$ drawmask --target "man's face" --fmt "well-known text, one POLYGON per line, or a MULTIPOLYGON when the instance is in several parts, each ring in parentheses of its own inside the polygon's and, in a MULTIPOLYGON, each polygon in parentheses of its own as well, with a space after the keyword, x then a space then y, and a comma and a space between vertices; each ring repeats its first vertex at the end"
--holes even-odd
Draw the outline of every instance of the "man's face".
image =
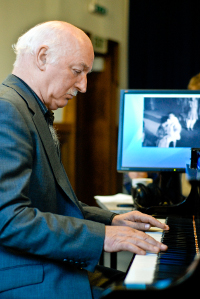
POLYGON ((87 86, 87 74, 91 71, 94 57, 93 51, 89 48, 83 49, 79 49, 66 57, 60 57, 57 64, 46 64, 46 69, 44 75, 44 84, 42 88, 42 99, 49 110, 54 110, 64 107, 69 102, 67 101, 77 94, 77 92, 86 92, 87 86))

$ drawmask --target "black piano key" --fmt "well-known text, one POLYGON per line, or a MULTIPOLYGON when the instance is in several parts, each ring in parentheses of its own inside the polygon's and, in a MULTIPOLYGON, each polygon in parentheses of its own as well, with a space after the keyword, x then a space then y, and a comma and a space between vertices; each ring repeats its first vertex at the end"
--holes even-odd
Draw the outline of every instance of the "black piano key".
MULTIPOLYGON (((168 279, 166 278, 174 279, 181 275, 191 263, 194 259, 196 251, 193 228, 193 223, 192 219, 186 218, 182 218, 168 217, 166 222, 169 226, 170 230, 163 233, 162 242, 168 246, 168 250, 165 252, 160 252, 158 255, 156 267, 154 277, 154 282, 163 279, 168 279)), ((200 229, 196 229, 197 230, 200 236, 200 229)), ((200 228, 200 220, 198 223, 198 226, 200 228)))

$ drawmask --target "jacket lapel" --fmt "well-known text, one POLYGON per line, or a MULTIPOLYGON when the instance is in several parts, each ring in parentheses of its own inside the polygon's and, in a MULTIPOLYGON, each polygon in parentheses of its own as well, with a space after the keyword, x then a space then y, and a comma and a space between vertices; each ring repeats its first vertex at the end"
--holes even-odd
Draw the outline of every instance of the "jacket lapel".
POLYGON ((82 208, 80 205, 72 188, 66 173, 58 155, 57 150, 55 146, 49 129, 43 114, 34 97, 31 93, 21 81, 16 77, 10 74, 7 79, 2 83, 5 85, 13 89, 21 96, 33 113, 33 117, 32 118, 41 140, 44 147, 53 171, 55 177, 57 182, 70 199, 76 204, 82 212, 82 208))

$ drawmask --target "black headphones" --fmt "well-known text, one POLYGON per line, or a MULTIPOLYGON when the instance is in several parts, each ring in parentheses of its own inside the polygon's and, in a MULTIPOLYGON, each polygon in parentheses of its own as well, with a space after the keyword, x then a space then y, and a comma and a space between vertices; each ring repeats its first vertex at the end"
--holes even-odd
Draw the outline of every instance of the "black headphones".
POLYGON ((153 206, 160 206, 167 202, 168 202, 168 200, 156 183, 151 183, 146 186, 144 184, 140 183, 138 183, 135 188, 132 188, 132 193, 134 204, 137 210, 144 211, 149 208, 153 206))

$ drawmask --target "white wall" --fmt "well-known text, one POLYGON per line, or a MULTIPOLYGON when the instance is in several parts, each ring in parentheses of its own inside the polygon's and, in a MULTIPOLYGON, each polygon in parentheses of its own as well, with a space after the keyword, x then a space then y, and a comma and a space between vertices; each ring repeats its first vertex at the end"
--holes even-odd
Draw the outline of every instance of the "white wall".
POLYGON ((36 24, 44 21, 53 20, 63 20, 71 23, 90 33, 119 42, 120 46, 119 75, 119 88, 127 88, 127 57, 128 13, 128 0, 99 0, 95 2, 104 6, 108 9, 108 14, 105 16, 89 14, 88 6, 93 0, 0 0, 0 83, 12 71, 12 67, 15 57, 11 45, 15 43, 20 35, 36 24))

